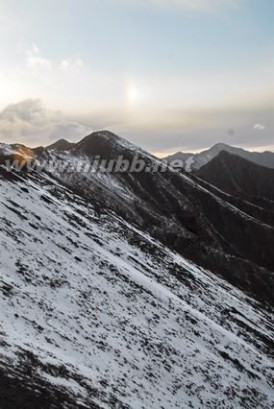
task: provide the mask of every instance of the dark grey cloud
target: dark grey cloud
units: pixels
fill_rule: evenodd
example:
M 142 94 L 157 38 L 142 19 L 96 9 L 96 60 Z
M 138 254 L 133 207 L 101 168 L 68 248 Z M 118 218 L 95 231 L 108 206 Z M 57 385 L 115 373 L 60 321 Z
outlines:
M 9 105 L 0 112 L 0 142 L 12 143 L 16 142 L 33 145 L 37 145 L 50 143 L 56 139 L 65 138 L 72 141 L 76 141 L 91 132 L 91 127 L 80 123 L 67 117 L 58 111 L 52 111 L 45 109 L 41 101 L 37 99 L 28 99 L 17 103 Z

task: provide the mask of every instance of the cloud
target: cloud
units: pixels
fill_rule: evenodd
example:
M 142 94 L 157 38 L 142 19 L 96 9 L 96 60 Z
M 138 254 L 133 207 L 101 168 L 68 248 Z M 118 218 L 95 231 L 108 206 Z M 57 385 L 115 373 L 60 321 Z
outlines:
M 33 145 L 48 144 L 58 139 L 65 138 L 72 141 L 76 141 L 83 137 L 92 131 L 90 127 L 67 118 L 59 111 L 51 111 L 44 108 L 42 102 L 36 99 L 28 99 L 17 103 L 9 105 L 0 112 L 0 138 L 1 142 L 11 143 L 15 143 L 15 142 Z
M 43 57 L 40 55 L 40 51 L 38 47 L 34 44 L 33 44 L 31 49 L 27 51 L 26 64 L 27 68 L 35 73 L 42 71 L 46 71 L 50 72 L 53 69 L 51 60 Z
M 72 60 L 70 59 L 66 59 L 62 60 L 58 68 L 65 72 L 76 72 L 82 69 L 84 65 L 83 59 L 77 58 Z
M 162 151 L 170 152 L 179 150 L 188 151 L 209 147 L 218 142 L 223 142 L 233 145 L 241 145 L 247 147 L 267 146 L 272 144 L 274 124 L 272 110 L 268 112 L 240 110 L 236 113 L 227 111 L 188 113 L 186 124 L 179 123 L 177 119 L 177 112 L 162 112 L 150 123 L 140 126 L 136 123 L 132 124 L 125 121 L 124 114 L 118 109 L 114 111 L 105 109 L 101 112 L 91 112 L 81 116 L 69 117 L 60 112 L 46 109 L 40 100 L 34 99 L 27 99 L 15 104 L 8 105 L 0 114 L 0 142 L 11 143 L 22 143 L 30 146 L 47 145 L 59 139 L 64 138 L 74 142 L 79 140 L 96 129 L 108 128 L 148 150 L 156 152 Z M 259 138 L 250 135 L 250 119 L 260 115 L 262 122 L 255 125 L 257 129 L 264 127 L 265 131 L 261 133 Z M 233 126 L 234 132 L 227 132 Z M 268 123 L 267 128 L 261 123 Z M 164 122 L 168 119 L 168 124 Z
M 242 4 L 246 0 L 111 0 L 118 2 L 126 4 L 134 4 L 140 6 L 150 6 L 158 9 L 177 10 L 187 10 L 195 12 L 213 12 L 221 10 L 235 8 Z
M 266 126 L 260 123 L 258 123 L 254 125 L 254 129 L 260 131 L 262 131 L 266 129 Z
M 84 66 L 84 63 L 82 59 L 77 57 L 75 58 L 66 58 L 60 61 L 54 61 L 50 59 L 43 56 L 39 48 L 36 44 L 32 44 L 31 49 L 26 51 L 26 66 L 28 70 L 37 75 L 42 74 L 52 74 L 57 72 L 64 73 L 70 73 L 74 74 L 79 72 Z

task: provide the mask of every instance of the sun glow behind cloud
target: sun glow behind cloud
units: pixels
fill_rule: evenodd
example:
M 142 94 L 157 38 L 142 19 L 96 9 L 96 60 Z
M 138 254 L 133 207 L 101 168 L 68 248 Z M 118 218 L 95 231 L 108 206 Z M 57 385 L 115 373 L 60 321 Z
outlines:
M 148 106 L 151 105 L 153 98 L 153 92 L 152 85 L 150 77 L 143 76 L 142 80 L 138 79 L 131 75 L 127 75 L 127 78 L 125 84 L 125 89 L 126 109 L 136 113 L 139 111 L 142 112 L 148 109 Z
M 128 103 L 131 105 L 133 105 L 139 101 L 140 101 L 141 96 L 140 91 L 137 87 L 133 85 L 129 85 L 128 89 L 127 90 L 127 95 Z
M 0 3 L 1 20 L 0 55 L 0 111 L 9 105 L 28 100 L 41 99 L 47 108 L 52 111 L 61 110 L 65 117 L 93 129 L 110 128 L 151 150 L 176 149 L 182 137 L 187 141 L 184 146 L 194 148 L 204 138 L 210 144 L 217 139 L 232 143 L 240 137 L 243 142 L 250 138 L 256 138 L 258 145 L 268 144 L 274 128 L 272 114 L 274 107 L 274 80 L 272 29 L 248 10 L 248 2 L 243 0 L 114 0 L 86 1 L 83 9 L 73 5 L 64 13 L 65 0 L 60 0 L 54 14 L 52 10 L 53 0 L 39 4 L 33 0 L 26 0 L 27 13 L 19 2 L 17 6 Z M 0 140 L 7 134 L 2 121 Z M 12 31 L 4 21 L 16 23 Z M 270 6 L 268 12 L 262 10 L 265 19 L 271 12 Z M 46 139 L 46 131 L 41 133 Z

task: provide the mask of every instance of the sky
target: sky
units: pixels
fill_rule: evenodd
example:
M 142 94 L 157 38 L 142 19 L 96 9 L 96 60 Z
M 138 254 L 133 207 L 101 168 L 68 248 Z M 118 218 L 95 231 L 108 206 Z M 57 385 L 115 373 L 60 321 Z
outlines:
M 23 143 L 30 146 L 47 145 L 60 138 L 77 141 L 92 131 L 100 129 L 108 129 L 161 156 L 177 151 L 197 151 L 219 142 L 223 142 L 253 150 L 274 150 L 274 0 L 40 0 L 0 0 L 0 141 L 8 143 Z

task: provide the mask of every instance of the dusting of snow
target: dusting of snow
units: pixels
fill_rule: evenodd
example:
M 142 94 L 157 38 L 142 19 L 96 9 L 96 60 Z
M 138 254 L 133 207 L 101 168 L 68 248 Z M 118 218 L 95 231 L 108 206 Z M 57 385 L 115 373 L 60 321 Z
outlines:
M 268 344 L 274 343 L 273 316 L 238 290 L 209 272 L 196 266 L 110 212 L 98 216 L 92 204 L 86 202 L 49 176 L 35 173 L 27 176 L 18 176 L 17 182 L 0 178 L 0 294 L 0 352 L 1 362 L 13 360 L 13 366 L 19 365 L 19 354 L 30 352 L 37 358 L 37 374 L 57 387 L 66 388 L 76 401 L 87 407 L 94 401 L 103 408 L 118 407 L 160 409 L 212 407 L 272 408 L 274 404 L 273 387 L 274 362 Z

